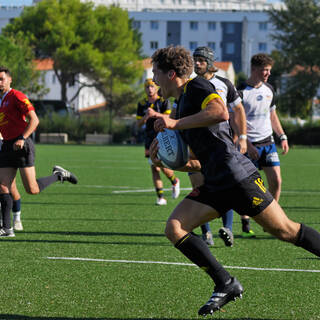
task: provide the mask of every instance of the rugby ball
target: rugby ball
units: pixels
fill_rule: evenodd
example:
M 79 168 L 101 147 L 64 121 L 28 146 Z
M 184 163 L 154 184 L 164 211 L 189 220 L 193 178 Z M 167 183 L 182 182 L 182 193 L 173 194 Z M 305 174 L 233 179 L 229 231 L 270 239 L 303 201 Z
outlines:
M 158 141 L 158 157 L 161 161 L 164 166 L 173 170 L 184 166 L 187 162 L 189 158 L 188 147 L 186 143 L 185 143 L 177 130 L 164 129 L 164 131 L 158 133 L 156 137 Z

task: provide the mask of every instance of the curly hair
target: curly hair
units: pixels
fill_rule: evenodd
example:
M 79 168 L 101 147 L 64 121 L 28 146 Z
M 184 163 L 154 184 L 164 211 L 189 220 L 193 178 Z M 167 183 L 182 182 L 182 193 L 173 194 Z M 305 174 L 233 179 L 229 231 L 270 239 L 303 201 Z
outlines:
M 156 63 L 158 68 L 166 73 L 170 70 L 174 70 L 177 76 L 181 78 L 189 78 L 189 77 L 193 71 L 193 60 L 189 51 L 181 46 L 169 46 L 169 47 L 158 49 L 152 56 L 152 63 Z
M 259 53 L 257 54 L 252 56 L 251 61 L 251 66 L 254 67 L 264 67 L 269 65 L 273 66 L 274 62 L 272 58 L 268 55 L 263 53 Z

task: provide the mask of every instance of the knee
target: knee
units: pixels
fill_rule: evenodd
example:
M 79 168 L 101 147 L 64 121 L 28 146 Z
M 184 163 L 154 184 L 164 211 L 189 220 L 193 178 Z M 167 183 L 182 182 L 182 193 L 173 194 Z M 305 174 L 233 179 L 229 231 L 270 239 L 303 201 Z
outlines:
M 297 235 L 299 230 L 299 224 L 295 223 L 291 224 L 293 225 L 288 225 L 282 228 L 278 228 L 272 232 L 279 240 L 291 243 L 295 243 L 297 239 Z
M 169 220 L 168 219 L 165 229 L 165 234 L 168 239 L 173 243 L 176 243 L 180 238 L 180 236 L 179 236 L 181 228 L 179 228 L 177 221 Z
M 25 188 L 25 190 L 28 194 L 35 195 L 40 193 L 40 191 L 39 187 L 29 187 Z

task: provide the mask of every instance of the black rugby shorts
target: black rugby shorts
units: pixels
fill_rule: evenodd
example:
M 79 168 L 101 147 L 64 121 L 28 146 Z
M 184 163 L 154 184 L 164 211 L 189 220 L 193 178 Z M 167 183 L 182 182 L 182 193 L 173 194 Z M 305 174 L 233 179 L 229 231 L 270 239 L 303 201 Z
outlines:
M 33 167 L 35 160 L 35 149 L 34 144 L 31 138 L 26 138 L 23 149 L 19 150 L 13 150 L 13 144 L 17 139 L 8 140 L 4 140 L 0 152 L 0 168 L 18 168 Z
M 238 214 L 242 215 L 255 216 L 262 212 L 273 201 L 273 197 L 265 186 L 261 177 L 258 172 L 256 172 L 231 188 L 219 191 L 209 191 L 206 185 L 201 186 L 190 193 L 186 198 L 205 204 L 215 209 L 222 215 L 231 209 L 235 210 Z

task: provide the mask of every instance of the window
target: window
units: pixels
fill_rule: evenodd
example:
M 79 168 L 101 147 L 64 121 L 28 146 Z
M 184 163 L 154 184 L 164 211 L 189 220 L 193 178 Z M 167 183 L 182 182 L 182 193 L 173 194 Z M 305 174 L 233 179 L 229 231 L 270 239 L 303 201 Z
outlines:
M 196 41 L 193 41 L 189 42 L 189 48 L 192 52 L 193 51 L 198 47 L 198 45 Z
M 150 41 L 150 49 L 156 50 L 157 48 L 158 50 L 158 41 Z
M 262 52 L 266 52 L 267 50 L 267 43 L 261 42 L 258 44 L 259 51 Z
M 52 84 L 55 84 L 56 82 L 56 76 L 54 73 L 52 76 Z
M 150 26 L 152 30 L 158 30 L 159 28 L 159 22 L 157 21 L 150 21 Z
M 259 22 L 259 30 L 263 31 L 267 30 L 267 22 Z
M 137 29 L 137 30 L 141 28 L 141 21 L 136 21 L 134 20 L 132 24 L 133 29 Z
M 216 30 L 216 22 L 208 22 L 208 30 Z
M 230 42 L 226 43 L 226 54 L 227 54 L 231 55 L 235 53 L 235 44 L 233 42 Z
M 235 24 L 233 23 L 227 23 L 226 26 L 226 33 L 229 34 L 234 34 L 235 32 Z
M 215 50 L 216 47 L 215 42 L 209 42 L 208 41 L 207 46 L 213 50 Z
M 193 30 L 198 30 L 198 22 L 196 21 L 190 21 L 190 29 Z

